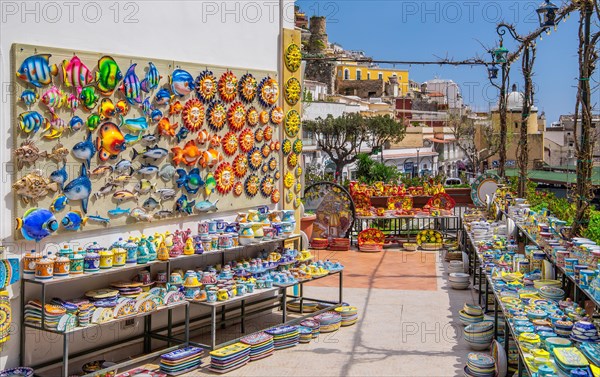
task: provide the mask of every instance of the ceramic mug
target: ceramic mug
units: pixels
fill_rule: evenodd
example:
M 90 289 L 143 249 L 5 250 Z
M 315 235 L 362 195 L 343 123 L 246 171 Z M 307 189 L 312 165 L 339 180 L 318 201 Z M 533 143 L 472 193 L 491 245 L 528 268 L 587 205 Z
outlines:
M 246 294 L 246 285 L 240 283 L 236 285 L 236 295 L 238 296 L 242 296 Z
M 207 221 L 203 221 L 199 223 L 198 224 L 198 234 L 203 235 L 208 234 L 209 232 L 209 224 Z
M 214 220 L 216 223 L 216 231 L 217 233 L 221 233 L 224 231 L 226 224 L 224 220 L 222 219 L 216 219 Z
M 217 233 L 217 222 L 213 220 L 212 220 L 208 222 L 208 232 L 209 234 L 213 234 Z
M 246 290 L 248 294 L 250 294 L 254 292 L 255 284 L 250 282 L 247 282 L 246 285 Z
M 206 292 L 207 298 L 206 296 L 206 301 L 209 302 L 216 302 L 217 300 L 217 292 L 214 291 L 214 290 L 210 290 Z

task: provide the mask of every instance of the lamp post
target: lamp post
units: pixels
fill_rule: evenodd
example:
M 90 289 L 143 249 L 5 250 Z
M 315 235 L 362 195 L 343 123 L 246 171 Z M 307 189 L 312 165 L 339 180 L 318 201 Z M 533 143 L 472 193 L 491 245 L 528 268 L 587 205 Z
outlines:
M 500 43 L 498 47 L 490 51 L 492 57 L 492 61 L 497 64 L 500 64 L 501 72 L 500 85 L 496 84 L 493 80 L 497 78 L 498 69 L 494 65 L 488 69 L 488 77 L 492 85 L 499 89 L 499 98 L 498 107 L 500 122 L 499 126 L 500 130 L 499 147 L 499 161 L 498 174 L 501 178 L 505 178 L 506 148 L 507 141 L 506 100 L 506 90 L 509 78 L 510 64 L 508 60 L 508 50 L 503 45 L 503 36 L 505 33 L 501 27 L 502 24 L 497 27 L 497 33 L 500 38 Z
M 421 176 L 420 175 L 420 158 L 419 156 L 420 152 L 420 148 L 416 148 L 417 150 L 417 177 Z

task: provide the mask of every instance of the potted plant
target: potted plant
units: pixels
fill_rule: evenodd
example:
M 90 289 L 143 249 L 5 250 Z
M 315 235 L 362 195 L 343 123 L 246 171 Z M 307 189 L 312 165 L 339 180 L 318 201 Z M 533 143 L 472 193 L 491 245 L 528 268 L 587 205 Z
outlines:
M 313 224 L 316 219 L 316 214 L 313 213 L 315 212 L 309 210 L 302 214 L 302 216 L 300 220 L 300 224 L 301 230 L 302 231 L 306 234 L 309 240 L 312 240 Z

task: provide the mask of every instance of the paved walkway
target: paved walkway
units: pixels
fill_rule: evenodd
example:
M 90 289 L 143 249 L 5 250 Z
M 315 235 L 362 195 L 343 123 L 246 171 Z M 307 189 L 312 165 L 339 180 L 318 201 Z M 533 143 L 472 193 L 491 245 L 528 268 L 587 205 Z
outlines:
M 322 334 L 318 340 L 286 350 L 278 351 L 269 358 L 251 363 L 240 369 L 230 372 L 228 376 L 429 376 L 461 376 L 469 348 L 462 339 L 462 326 L 455 315 L 462 307 L 465 301 L 474 302 L 476 295 L 471 290 L 455 291 L 446 286 L 445 264 L 437 253 L 407 252 L 388 250 L 381 253 L 371 254 L 352 252 L 337 252 L 330 258 L 340 260 L 346 267 L 344 274 L 344 301 L 359 308 L 360 321 L 355 325 L 331 334 Z M 332 299 L 337 297 L 336 277 L 315 282 L 306 288 L 306 293 L 312 296 Z M 196 371 L 185 376 L 207 375 L 205 371 Z M 320 258 L 327 257 L 321 252 Z

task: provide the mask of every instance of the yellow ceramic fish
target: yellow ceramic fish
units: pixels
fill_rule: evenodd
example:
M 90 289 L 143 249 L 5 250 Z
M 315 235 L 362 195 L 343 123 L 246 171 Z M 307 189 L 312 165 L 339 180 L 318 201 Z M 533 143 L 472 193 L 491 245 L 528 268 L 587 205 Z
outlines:
M 98 155 L 101 161 L 106 161 L 111 157 L 116 156 L 125 149 L 125 141 L 124 136 L 119 128 L 113 122 L 105 122 L 100 129 L 96 141 L 96 146 L 98 150 Z

